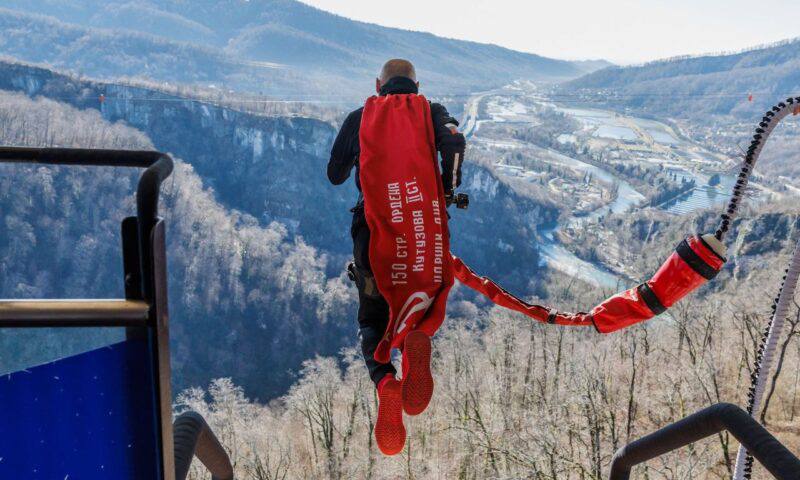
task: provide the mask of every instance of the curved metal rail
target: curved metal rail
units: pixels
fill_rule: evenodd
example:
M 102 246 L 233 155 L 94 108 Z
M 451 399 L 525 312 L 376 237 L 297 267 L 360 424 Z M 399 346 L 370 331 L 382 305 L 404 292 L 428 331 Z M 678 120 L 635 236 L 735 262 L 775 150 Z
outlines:
M 126 338 L 131 339 L 147 338 L 155 377 L 156 412 L 161 466 L 165 479 L 172 480 L 174 471 L 173 439 L 170 421 L 172 414 L 169 356 L 168 315 L 166 280 L 166 256 L 163 221 L 158 218 L 158 202 L 161 185 L 174 169 L 172 159 L 164 153 L 153 151 L 12 147 L 0 146 L 0 163 L 43 164 L 62 166 L 87 166 L 132 167 L 145 169 L 139 179 L 136 196 L 137 216 L 125 218 L 121 224 L 122 248 L 125 300 L 0 300 L 0 328 L 65 327 L 126 327 Z
M 212 480 L 233 480 L 233 468 L 227 453 L 202 416 L 195 412 L 185 412 L 177 417 L 173 425 L 175 464 L 175 480 L 186 480 L 192 460 L 195 455 L 206 467 L 212 475 Z
M 781 120 L 787 116 L 794 113 L 796 108 L 800 103 L 800 96 L 795 98 L 790 97 L 774 106 L 766 112 L 757 128 L 740 167 L 740 172 L 736 183 L 733 189 L 733 194 L 725 210 L 720 219 L 720 223 L 715 235 L 719 241 L 723 239 L 737 213 L 748 184 L 751 173 L 769 137 Z
M 14 147 L 0 146 L 0 163 L 28 163 L 70 166 L 100 166 L 146 168 L 139 182 L 137 189 L 137 206 L 140 217 L 153 219 L 157 216 L 158 196 L 161 182 L 169 176 L 173 169 L 172 159 L 163 152 L 151 151 L 92 149 L 15 147 Z
M 758 415 L 762 398 L 772 364 L 777 344 L 780 338 L 791 301 L 795 294 L 800 272 L 800 243 L 797 244 L 789 267 L 785 272 L 780 290 L 772 305 L 772 316 L 764 332 L 761 344 L 756 355 L 751 384 L 748 394 L 747 412 L 751 415 Z M 791 114 L 795 114 L 800 104 L 800 97 L 790 98 L 774 106 L 765 113 L 756 129 L 740 168 L 740 172 L 730 200 L 720 219 L 720 223 L 715 235 L 719 240 L 723 239 L 737 213 L 751 174 L 769 137 L 780 122 Z M 753 459 L 744 448 L 740 447 L 738 452 L 733 480 L 742 480 L 750 477 Z
M 800 476 L 800 460 L 784 446 L 762 426 L 742 409 L 730 403 L 720 403 L 707 408 L 633 442 L 618 450 L 613 458 L 609 480 L 629 480 L 632 467 L 722 431 L 727 430 L 758 459 L 771 474 L 780 480 L 798 480 Z

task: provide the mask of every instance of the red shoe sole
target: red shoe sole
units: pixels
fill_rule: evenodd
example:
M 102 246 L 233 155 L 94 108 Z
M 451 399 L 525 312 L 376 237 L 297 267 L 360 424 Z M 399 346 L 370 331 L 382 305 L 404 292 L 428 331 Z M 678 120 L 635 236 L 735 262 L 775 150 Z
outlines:
M 430 371 L 431 351 L 431 340 L 426 334 L 420 331 L 411 331 L 404 340 L 403 360 L 402 402 L 404 411 L 409 415 L 418 415 L 426 409 L 431 400 L 434 388 L 434 382 Z
M 406 438 L 406 430 L 403 424 L 402 409 L 402 388 L 400 382 L 394 379 L 389 379 L 378 392 L 379 403 L 377 416 L 374 433 L 377 444 L 382 453 L 389 456 L 397 454 L 403 450 Z

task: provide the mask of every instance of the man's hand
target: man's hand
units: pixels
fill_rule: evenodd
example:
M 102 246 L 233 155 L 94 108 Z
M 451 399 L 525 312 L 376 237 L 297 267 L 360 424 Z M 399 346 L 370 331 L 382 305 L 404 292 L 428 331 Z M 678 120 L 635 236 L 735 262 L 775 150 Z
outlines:
M 461 168 L 463 161 L 466 144 L 465 138 L 457 129 L 454 125 L 448 124 L 451 133 L 443 136 L 439 143 L 439 150 L 441 155 L 442 169 L 442 177 L 445 189 L 451 192 L 461 184 Z
M 456 208 L 463 209 L 467 209 L 469 205 L 469 197 L 467 194 L 461 193 L 456 194 L 452 191 L 446 191 L 445 194 L 446 207 L 448 208 L 455 203 Z

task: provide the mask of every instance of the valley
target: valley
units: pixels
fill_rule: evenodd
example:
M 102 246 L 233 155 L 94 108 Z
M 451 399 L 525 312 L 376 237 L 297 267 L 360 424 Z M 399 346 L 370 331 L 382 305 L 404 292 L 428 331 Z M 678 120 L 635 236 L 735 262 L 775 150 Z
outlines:
M 503 88 L 475 94 L 464 107 L 463 130 L 470 140 L 470 147 L 486 158 L 499 177 L 509 182 L 518 192 L 553 202 L 561 212 L 559 220 L 537 230 L 543 262 L 550 268 L 603 288 L 616 289 L 636 279 L 621 255 L 614 255 L 619 246 L 609 239 L 602 222 L 610 216 L 639 215 L 658 212 L 679 216 L 706 209 L 719 208 L 729 197 L 735 178 L 732 170 L 738 165 L 738 158 L 726 155 L 690 138 L 671 122 L 643 118 L 604 109 L 566 103 L 535 84 L 528 82 L 517 82 Z M 605 249 L 602 261 L 573 251 L 578 238 L 585 240 L 587 234 L 594 239 L 593 249 Z M 758 183 L 753 183 L 750 196 L 761 200 L 781 198 L 792 193 L 779 193 Z
M 1 63 L 0 88 L 30 98 L 52 98 L 56 109 L 71 108 L 100 115 L 85 129 L 90 133 L 104 123 L 130 125 L 155 148 L 171 152 L 189 168 L 176 172 L 176 182 L 192 174 L 192 216 L 201 209 L 199 191 L 209 191 L 218 216 L 199 232 L 188 215 L 169 216 L 176 224 L 171 244 L 180 254 L 171 258 L 176 378 L 177 387 L 202 384 L 210 378 L 233 374 L 233 379 L 256 398 L 270 398 L 283 392 L 304 360 L 313 354 L 331 355 L 349 345 L 354 306 L 341 270 L 350 256 L 349 209 L 356 197 L 353 187 L 332 188 L 324 176 L 327 151 L 335 133 L 335 123 L 288 110 L 255 113 L 226 102 L 210 102 L 130 84 L 85 80 L 22 64 Z M 654 215 L 679 217 L 717 205 L 726 199 L 732 178 L 728 173 L 736 161 L 690 138 L 673 124 L 557 101 L 535 83 L 519 82 L 472 95 L 463 106 L 446 101 L 452 112 L 463 112 L 462 127 L 470 138 L 462 188 L 474 200 L 468 212 L 452 211 L 453 251 L 480 272 L 523 295 L 552 298 L 550 274 L 555 273 L 593 285 L 599 294 L 629 286 L 643 275 L 632 263 L 631 245 L 620 239 L 621 219 L 645 220 Z M 4 295 L 60 296 L 61 287 L 46 279 L 43 266 L 9 276 Z M 194 338 L 210 345 L 219 337 L 234 346 L 243 335 L 259 341 L 252 343 L 254 362 L 241 364 L 223 349 L 189 349 L 184 342 L 188 331 L 198 331 Z M 277 258 L 287 254 L 280 270 L 267 274 L 252 263 L 263 254 L 246 240 L 251 231 L 277 234 Z M 481 301 L 462 289 L 453 292 L 453 315 L 464 314 Z M 33 238 L 44 238 L 45 229 L 35 226 L 40 211 L 32 207 L 12 219 L 33 226 Z M 762 198 L 791 197 L 791 191 L 778 192 L 758 182 L 754 191 Z M 319 325 L 313 335 L 295 336 L 291 325 Z M 280 373 L 262 380 L 262 364 L 279 365 Z M 105 285 L 116 285 L 113 272 L 104 272 L 96 278 Z M 230 224 L 230 235 L 211 235 L 215 225 Z M 280 353 L 287 341 L 298 346 L 291 357 Z M 16 137 L 4 134 L 7 142 L 38 141 L 35 137 Z M 76 225 L 68 239 L 91 235 Z M 56 121 L 44 116 L 37 124 L 46 130 Z M 74 258 L 75 262 L 97 263 L 101 260 Z M 112 202 L 105 193 L 94 202 Z M 35 115 L 44 115 L 45 107 L 37 107 Z M 269 349 L 254 347 L 258 343 L 272 345 Z M 13 255 L 10 244 L 2 255 Z M 638 245 L 650 237 L 634 238 Z M 288 281 L 275 277 L 289 273 Z
M 168 224 L 174 379 L 177 389 L 205 383 L 210 379 L 229 375 L 254 398 L 269 399 L 284 393 L 304 361 L 314 355 L 334 355 L 354 343 L 354 289 L 343 273 L 352 253 L 349 210 L 358 197 L 352 181 L 341 187 L 331 186 L 324 172 L 336 125 L 311 116 L 283 111 L 256 114 L 206 101 L 136 85 L 81 79 L 49 70 L 11 62 L 0 62 L 0 93 L 6 106 L 0 121 L 0 141 L 10 144 L 103 146 L 118 139 L 101 137 L 108 125 L 125 125 L 140 144 L 171 153 L 180 164 L 165 190 L 164 211 Z M 45 262 L 37 263 L 38 248 L 19 249 L 13 240 L 0 236 L 0 259 L 4 259 L 0 297 L 113 296 L 122 287 L 117 268 L 115 231 L 128 190 L 91 190 L 74 208 L 86 213 L 94 205 L 115 205 L 98 210 L 112 219 L 99 239 L 90 225 L 72 224 L 66 211 L 45 209 L 39 202 L 17 204 L 15 195 L 0 198 L 0 218 L 30 232 L 30 244 L 50 244 L 50 232 L 42 222 L 51 215 L 72 228 L 59 242 L 87 240 L 108 256 L 63 252 L 64 270 L 78 264 L 89 279 L 59 284 Z M 529 279 L 542 270 L 535 230 L 539 225 L 556 220 L 556 208 L 519 195 L 484 165 L 468 164 L 463 171 L 476 204 L 468 215 L 455 214 L 452 231 L 460 240 L 460 255 L 481 271 L 528 294 L 538 286 Z M 2 331 L 0 345 L 16 345 L 8 351 L 21 362 L 36 363 L 44 359 L 35 351 L 25 351 Z M 64 138 L 46 132 L 64 130 L 61 116 L 75 116 L 83 134 Z M 25 175 L 25 167 L 4 165 L 0 178 L 11 185 Z M 57 203 L 72 205 L 68 192 L 57 192 Z M 89 181 L 78 175 L 64 183 Z M 269 365 L 273 374 L 263 377 L 264 365 Z M 500 250 L 495 234 L 506 240 Z M 67 352 L 56 350 L 47 354 L 57 357 Z M 40 340 L 59 344 L 46 334 Z M 35 176 L 30 185 L 47 181 Z M 77 351 L 89 346 L 76 342 Z M 499 211 L 498 220 L 486 221 Z
M 746 197 L 726 236 L 727 260 L 716 276 L 660 316 L 605 335 L 591 325 L 553 325 L 513 312 L 457 282 L 448 293 L 446 317 L 434 337 L 430 356 L 435 392 L 423 415 L 404 417 L 406 449 L 388 457 L 376 438 L 382 399 L 364 368 L 357 290 L 345 271 L 353 256 L 351 209 L 359 197 L 352 173 L 343 186 L 332 186 L 326 173 L 331 147 L 347 114 L 374 92 L 376 74 L 389 57 L 413 61 L 422 94 L 447 108 L 468 140 L 459 192 L 470 195 L 469 209 L 448 209 L 451 253 L 523 300 L 568 312 L 585 311 L 613 294 L 648 279 L 688 234 L 715 231 L 757 122 L 776 101 L 800 94 L 800 37 L 733 53 L 671 58 L 623 67 L 554 50 L 558 59 L 536 54 L 547 46 L 536 39 L 521 51 L 466 36 L 438 36 L 423 24 L 370 23 L 313 7 L 307 0 L 0 0 L 0 145 L 160 150 L 174 158 L 174 171 L 161 188 L 159 211 L 166 225 L 170 376 L 173 414 L 195 411 L 204 417 L 232 459 L 236 479 L 530 478 L 605 479 L 614 453 L 629 442 L 715 403 L 747 404 L 750 379 L 758 372 L 771 383 L 757 419 L 793 451 L 800 451 L 800 297 L 789 306 L 773 372 L 764 366 L 762 340 L 771 317 L 769 302 L 787 281 L 787 262 L 800 234 L 800 107 L 774 130 L 744 193 Z M 1 164 L 0 169 L 0 299 L 120 298 L 127 292 L 120 251 L 120 221 L 135 212 L 137 173 L 130 169 Z M 129 339 L 123 329 L 1 328 L 0 377 Z M 650 479 L 732 478 L 737 438 L 722 433 L 637 468 Z M 26 387 L 20 404 L 29 403 L 36 419 L 50 420 L 66 449 L 77 436 L 63 428 L 62 397 L 46 398 L 53 408 L 40 409 L 43 396 Z M 532 28 L 517 33 L 534 40 L 538 20 L 560 29 L 569 44 L 598 40 L 600 34 L 566 29 L 578 16 L 573 10 L 562 24 L 549 17 L 524 19 Z M 74 418 L 99 435 L 111 411 L 97 408 L 98 424 L 82 413 Z M 43 449 L 56 444 L 40 440 L 41 429 L 12 422 L 7 431 L 28 430 Z M 451 16 L 469 17 L 471 5 L 459 4 L 436 22 L 449 27 Z M 88 402 L 96 376 L 76 391 L 81 406 Z M 210 478 L 200 462 L 193 462 L 187 479 Z M 395 357 L 404 384 L 414 385 L 406 363 Z M 434 8 L 403 7 L 399 13 L 429 16 Z M 64 391 L 66 376 L 47 376 L 45 380 Z M 0 466 L 8 468 L 9 453 L 0 447 Z M 753 478 L 767 478 L 758 465 Z M 496 27 L 511 32 L 504 18 Z

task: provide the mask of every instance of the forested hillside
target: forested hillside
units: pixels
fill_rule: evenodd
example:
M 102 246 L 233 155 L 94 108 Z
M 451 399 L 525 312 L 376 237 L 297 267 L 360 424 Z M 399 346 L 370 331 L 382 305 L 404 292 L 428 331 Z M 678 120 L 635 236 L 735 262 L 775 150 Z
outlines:
M 351 251 L 349 209 L 357 198 L 353 186 L 332 188 L 324 173 L 335 127 L 320 120 L 295 116 L 259 116 L 142 88 L 74 79 L 42 69 L 8 63 L 0 65 L 0 88 L 25 92 L 7 106 L 6 134 L 0 140 L 4 144 L 95 146 L 154 146 L 183 160 L 166 188 L 163 210 L 169 221 L 171 304 L 177 386 L 196 385 L 215 377 L 231 375 L 254 396 L 266 399 L 284 391 L 302 361 L 316 354 L 332 355 L 355 342 L 354 289 L 340 278 Z M 0 296 L 105 296 L 121 293 L 121 282 L 115 241 L 118 221 L 130 210 L 130 178 L 114 189 L 111 173 L 86 172 L 90 181 L 73 172 L 19 178 L 6 167 L 7 196 L 0 198 L 0 211 L 7 222 L 21 226 L 9 231 L 8 245 L 0 254 L 7 269 Z M 541 271 L 536 233 L 537 225 L 556 219 L 557 208 L 519 195 L 486 168 L 473 162 L 464 173 L 474 200 L 470 213 L 457 212 L 453 221 L 453 250 L 478 269 L 511 284 L 519 294 L 542 291 L 536 273 Z M 99 206 L 91 212 L 93 222 L 73 222 L 70 209 L 56 209 L 60 205 Z M 57 186 L 46 203 L 42 198 L 45 181 Z M 55 217 L 65 230 L 57 236 L 47 228 Z M 87 248 L 70 251 L 66 246 L 84 240 Z M 53 97 L 57 102 L 25 100 L 31 96 Z M 124 134 L 97 133 L 119 128 Z M 48 253 L 38 258 L 41 243 Z M 79 119 L 66 126 L 70 114 Z
M 516 79 L 547 80 L 572 78 L 607 64 L 601 61 L 573 63 L 515 51 L 497 46 L 442 38 L 427 33 L 388 28 L 352 20 L 322 11 L 294 0 L 209 0 L 193 1 L 163 0 L 115 2 L 107 0 L 51 0 L 40 2 L 1 0 L 0 27 L 4 32 L 0 45 L 0 54 L 102 77 L 145 77 L 157 80 L 222 86 L 277 96 L 310 96 L 327 101 L 358 100 L 371 92 L 373 79 L 382 62 L 393 57 L 408 57 L 416 63 L 421 78 L 430 93 L 468 94 L 472 91 L 499 86 Z
M 450 478 L 524 477 L 603 478 L 613 450 L 631 439 L 716 401 L 743 402 L 754 353 L 788 253 L 800 233 L 796 214 L 784 211 L 745 215 L 733 227 L 731 262 L 717 282 L 681 304 L 666 317 L 617 335 L 601 337 L 592 330 L 540 326 L 501 310 L 486 310 L 456 295 L 444 331 L 437 337 L 434 363 L 437 391 L 429 411 L 408 421 L 410 449 L 397 458 L 381 457 L 373 443 L 371 427 L 376 411 L 374 392 L 355 351 L 346 353 L 343 366 L 335 356 L 308 360 L 287 395 L 267 405 L 249 400 L 265 387 L 268 395 L 293 378 L 286 370 L 313 351 L 334 356 L 340 346 L 353 346 L 352 320 L 336 314 L 352 310 L 352 291 L 341 278 L 325 276 L 326 256 L 275 223 L 264 225 L 252 216 L 222 207 L 191 166 L 179 160 L 175 174 L 165 185 L 162 210 L 167 217 L 175 388 L 204 384 L 219 373 L 234 380 L 215 380 L 207 390 L 191 389 L 179 396 L 177 409 L 192 408 L 205 414 L 232 454 L 239 476 L 261 478 L 395 478 L 399 475 Z M 119 219 L 133 211 L 134 172 L 108 169 L 67 169 L 39 167 L 3 167 L 0 171 L 0 212 L 8 235 L 0 236 L 1 296 L 120 295 L 122 288 L 117 232 Z M 48 99 L 33 100 L 20 93 L 0 94 L 0 133 L 4 143 L 149 148 L 154 143 L 142 133 L 122 123 L 108 123 L 96 109 L 80 110 Z M 646 252 L 637 268 L 646 276 L 684 232 L 708 230 L 714 216 L 656 223 L 645 214 L 628 220 L 610 218 L 606 225 L 635 256 Z M 797 369 L 800 320 L 796 306 L 790 317 L 790 334 L 781 345 L 783 372 L 776 380 L 765 418 L 770 429 L 796 451 L 800 446 L 800 435 L 795 426 L 800 409 Z M 724 434 L 650 464 L 648 475 L 670 478 L 725 478 L 731 471 L 736 442 Z M 12 367 L 27 356 L 56 355 L 64 340 L 50 331 L 0 336 L 0 364 Z M 551 274 L 544 295 L 564 309 L 589 305 L 605 294 Z M 72 337 L 70 349 L 101 339 Z
M 310 359 L 289 394 L 265 407 L 251 401 L 228 379 L 215 380 L 206 390 L 192 389 L 179 396 L 178 410 L 189 408 L 204 413 L 232 452 L 238 474 L 258 478 L 466 478 L 607 479 L 613 452 L 628 442 L 720 400 L 744 405 L 754 356 L 791 249 L 800 237 L 800 222 L 795 209 L 763 213 L 749 213 L 732 228 L 730 260 L 724 274 L 656 320 L 604 337 L 591 330 L 537 324 L 498 308 L 487 311 L 465 309 L 451 318 L 435 340 L 434 373 L 437 388 L 430 408 L 419 417 L 405 417 L 409 435 L 406 451 L 396 457 L 381 456 L 374 443 L 371 430 L 377 410 L 376 397 L 355 351 L 343 367 L 331 358 Z M 795 299 L 778 352 L 780 367 L 771 374 L 761 422 L 793 451 L 799 451 L 800 377 L 795 366 L 800 360 L 800 306 Z M 730 479 L 739 443 L 726 432 L 652 461 L 634 471 L 636 478 L 691 479 Z M 645 214 L 629 219 L 617 218 L 607 227 L 642 260 L 638 265 L 643 276 L 650 273 L 686 232 L 707 231 L 714 223 L 714 215 L 659 222 L 658 228 L 647 228 L 652 219 Z M 583 308 L 602 295 L 568 279 L 549 276 L 548 288 L 551 301 L 566 309 Z M 753 479 L 770 477 L 756 462 Z M 194 479 L 203 479 L 199 464 Z
M 770 46 L 727 55 L 712 55 L 654 61 L 640 66 L 605 68 L 564 84 L 560 90 L 561 94 L 568 95 L 570 100 L 582 100 L 620 108 L 626 107 L 659 116 L 684 117 L 697 117 L 707 115 L 730 116 L 736 118 L 750 118 L 761 113 L 774 103 L 800 91 L 800 38 Z M 752 102 L 747 101 L 750 92 L 754 97 Z
M 162 212 L 167 219 L 173 352 L 176 385 L 190 385 L 212 374 L 232 374 L 255 395 L 268 395 L 284 389 L 293 369 L 314 352 L 334 353 L 343 345 L 350 345 L 352 300 L 347 283 L 339 276 L 326 276 L 328 257 L 289 233 L 282 223 L 260 223 L 254 217 L 221 207 L 191 166 L 178 160 L 176 172 L 164 188 Z M 133 197 L 137 176 L 129 170 L 2 166 L 0 207 L 5 233 L 0 239 L 0 296 L 7 298 L 122 297 L 122 279 L 118 229 L 120 220 L 134 211 Z M 33 101 L 20 94 L 3 93 L 0 103 L 0 131 L 3 144 L 131 148 L 152 148 L 152 143 L 144 134 L 124 125 L 108 123 L 94 110 L 82 111 L 48 100 Z M 29 333 L 38 341 L 24 342 L 15 333 L 2 332 L 3 370 L 26 364 L 26 359 L 59 356 L 59 348 L 78 348 L 84 339 L 76 336 L 69 346 L 38 337 L 38 332 Z M 50 343 L 52 350 L 41 348 Z

